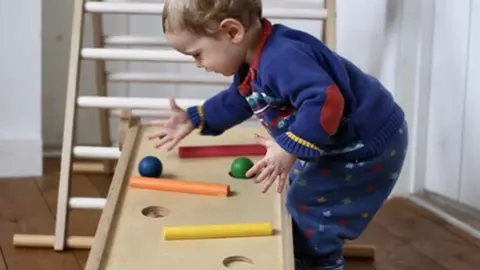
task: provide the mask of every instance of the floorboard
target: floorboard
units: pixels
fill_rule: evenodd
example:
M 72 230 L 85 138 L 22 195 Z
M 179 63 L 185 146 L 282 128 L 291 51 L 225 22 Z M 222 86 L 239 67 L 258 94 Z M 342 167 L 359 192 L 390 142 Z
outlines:
M 374 222 L 369 225 L 364 233 L 361 237 L 354 241 L 354 243 L 358 243 L 374 245 L 376 246 L 376 253 L 377 259 L 374 265 L 379 270 L 402 270 L 406 269 L 415 270 L 433 269 L 440 270 L 446 270 L 446 268 L 442 266 L 434 260 L 415 249 L 413 245 L 408 241 L 397 237 L 380 224 L 378 224 L 374 218 Z
M 36 180 L 26 179 L 16 179 L 14 180 L 0 180 L 0 245 L 2 249 L 7 269 L 12 270 L 48 270 L 63 269 L 74 270 L 81 269 L 79 264 L 76 258 L 72 252 L 58 253 L 54 252 L 53 249 L 34 249 L 14 248 L 12 239 L 14 233 L 41 234 L 53 234 L 54 230 L 54 219 L 49 210 L 43 197 L 36 184 Z
M 480 239 L 473 237 L 470 233 L 466 231 L 460 230 L 455 226 L 443 219 L 440 219 L 433 213 L 424 208 L 414 207 L 415 211 L 419 214 L 427 218 L 437 226 L 439 226 L 458 236 L 476 246 L 480 249 Z M 462 221 L 470 225 L 474 225 L 473 221 L 480 219 L 480 212 L 473 210 L 467 210 L 468 214 L 464 215 L 459 214 L 452 211 L 452 205 L 443 205 L 431 200 L 427 199 L 425 200 L 425 197 L 419 196 L 416 193 L 413 197 L 422 199 L 431 204 L 435 207 L 439 208 Z M 466 211 L 463 207 L 461 211 Z
M 480 269 L 480 248 L 452 232 L 449 229 L 439 226 L 428 217 L 425 216 L 420 209 L 405 199 L 396 198 L 384 206 L 380 212 L 377 219 L 378 223 L 400 240 L 408 242 L 419 252 L 427 256 L 448 270 L 476 270 Z
M 437 194 L 430 192 L 425 191 L 414 195 L 440 208 L 450 215 L 451 215 L 461 220 L 467 224 L 471 226 L 477 230 L 480 230 L 480 211 L 476 210 L 469 206 L 441 196 Z
M 0 246 L 0 270 L 7 270 L 7 268 L 3 253 L 3 251 Z

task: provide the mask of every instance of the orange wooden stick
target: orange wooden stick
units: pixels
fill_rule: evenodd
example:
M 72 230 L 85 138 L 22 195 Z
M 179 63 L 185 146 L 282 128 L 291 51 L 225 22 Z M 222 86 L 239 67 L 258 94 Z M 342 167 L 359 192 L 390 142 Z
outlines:
M 228 196 L 230 191 L 230 186 L 222 184 L 181 180 L 177 179 L 154 178 L 137 176 L 132 176 L 130 179 L 130 186 L 136 188 L 148 189 L 166 191 L 186 193 L 206 195 L 223 196 Z

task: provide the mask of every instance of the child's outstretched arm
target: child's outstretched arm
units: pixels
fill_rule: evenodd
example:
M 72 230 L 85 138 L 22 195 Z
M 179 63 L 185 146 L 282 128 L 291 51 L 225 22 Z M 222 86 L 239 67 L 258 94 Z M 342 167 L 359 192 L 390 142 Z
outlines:
M 203 105 L 191 107 L 187 109 L 187 113 L 195 128 L 199 129 L 200 134 L 205 135 L 218 136 L 228 129 L 246 120 L 252 116 L 253 112 L 245 98 L 240 95 L 236 86 L 236 79 L 229 88 L 224 90 L 207 100 Z
M 316 60 L 312 52 L 303 48 L 291 47 L 282 53 L 282 57 L 277 58 L 270 63 L 269 67 L 267 83 L 273 86 L 274 89 L 278 89 L 280 95 L 291 103 L 297 110 L 297 114 L 295 120 L 289 127 L 288 131 L 276 137 L 277 143 L 288 152 L 300 158 L 315 158 L 321 156 L 324 148 L 340 126 L 344 112 L 344 97 L 334 81 Z

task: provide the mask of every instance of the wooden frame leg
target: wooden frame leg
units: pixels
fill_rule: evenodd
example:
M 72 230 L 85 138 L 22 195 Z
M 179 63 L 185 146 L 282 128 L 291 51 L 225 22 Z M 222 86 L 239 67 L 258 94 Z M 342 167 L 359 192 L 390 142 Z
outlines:
M 330 49 L 335 51 L 336 49 L 336 0 L 325 0 L 325 7 L 328 11 L 326 20 L 324 20 L 323 35 L 323 39 L 326 44 Z
M 64 125 L 64 131 L 59 185 L 57 201 L 57 206 L 55 230 L 55 236 L 54 249 L 58 251 L 64 250 L 65 246 L 65 240 L 67 232 L 68 214 L 68 204 L 70 193 L 70 187 L 72 163 L 72 158 L 73 146 L 75 139 L 75 128 L 78 90 L 81 58 L 81 49 L 83 37 L 84 13 L 84 0 L 75 0 L 74 5 L 71 43 L 67 91 Z
M 117 139 L 118 141 L 118 146 L 121 152 L 123 144 L 124 141 L 129 128 L 131 127 L 132 121 L 132 110 L 124 109 L 120 111 L 120 121 Z
M 350 244 L 345 244 L 343 250 L 345 258 L 364 259 L 370 259 L 374 260 L 375 258 L 375 254 L 376 250 L 375 246 L 370 245 Z

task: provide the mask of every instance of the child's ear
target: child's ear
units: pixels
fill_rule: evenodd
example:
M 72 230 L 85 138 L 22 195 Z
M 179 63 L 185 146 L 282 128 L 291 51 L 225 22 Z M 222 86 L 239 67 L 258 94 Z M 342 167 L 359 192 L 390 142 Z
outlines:
M 234 43 L 239 43 L 244 39 L 245 33 L 245 29 L 241 22 L 237 20 L 229 18 L 227 18 L 222 21 L 219 26 L 221 32 L 225 35 Z

